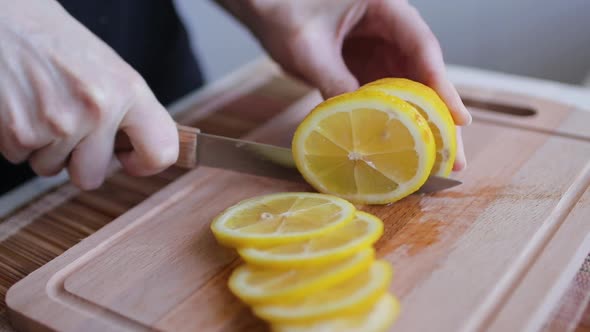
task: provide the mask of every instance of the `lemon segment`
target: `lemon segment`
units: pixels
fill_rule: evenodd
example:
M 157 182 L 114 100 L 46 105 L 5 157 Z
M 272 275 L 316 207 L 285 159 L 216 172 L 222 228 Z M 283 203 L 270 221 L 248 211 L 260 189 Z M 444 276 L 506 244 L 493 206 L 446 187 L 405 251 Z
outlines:
M 318 191 L 339 196 L 356 203 L 381 204 L 396 201 L 418 190 L 428 178 L 435 161 L 435 141 L 431 130 L 423 116 L 413 107 L 401 99 L 382 92 L 366 89 L 334 97 L 319 104 L 303 121 L 297 128 L 292 143 L 293 156 L 297 167 L 307 181 Z
M 342 281 L 348 279 L 366 269 L 374 261 L 374 252 L 373 248 L 367 248 L 348 258 L 320 266 L 306 267 L 302 268 L 274 269 L 249 265 L 243 265 L 234 270 L 229 280 L 229 287 L 235 295 L 248 304 L 267 303 L 276 303 L 305 296 Z
M 385 332 L 393 323 L 398 317 L 400 310 L 400 305 L 398 300 L 393 296 L 389 294 L 384 294 L 371 308 L 368 312 L 364 312 L 356 315 L 348 315 L 319 321 L 311 323 L 292 324 L 276 324 L 272 326 L 273 332 L 360 332 Z
M 433 134 L 436 146 L 436 157 L 431 174 L 445 177 L 449 176 L 452 170 L 457 150 L 456 135 L 456 128 L 451 115 L 446 105 L 435 91 L 426 85 L 410 80 L 402 78 L 385 78 L 367 84 L 361 87 L 360 90 L 368 90 L 379 91 L 402 99 L 409 103 L 426 119 Z
M 391 267 L 388 263 L 381 261 L 375 261 L 368 269 L 351 278 L 311 294 L 303 298 L 273 304 L 254 306 L 253 311 L 259 317 L 272 323 L 285 322 L 309 322 L 331 317 L 361 314 L 369 310 L 386 291 L 391 281 L 393 272 Z
M 247 263 L 259 266 L 279 268 L 292 268 L 328 264 L 351 256 L 360 250 L 371 247 L 383 233 L 383 222 L 378 218 L 365 212 L 357 211 L 353 220 L 346 224 L 320 236 L 296 242 L 276 245 L 262 248 L 246 247 L 238 249 L 238 253 Z
M 231 207 L 220 214 L 211 224 L 211 229 L 219 242 L 228 246 L 239 247 L 247 246 L 251 247 L 268 246 L 295 242 L 309 239 L 321 235 L 352 221 L 356 210 L 354 206 L 345 200 L 332 196 L 313 193 L 281 193 L 257 197 L 245 200 Z

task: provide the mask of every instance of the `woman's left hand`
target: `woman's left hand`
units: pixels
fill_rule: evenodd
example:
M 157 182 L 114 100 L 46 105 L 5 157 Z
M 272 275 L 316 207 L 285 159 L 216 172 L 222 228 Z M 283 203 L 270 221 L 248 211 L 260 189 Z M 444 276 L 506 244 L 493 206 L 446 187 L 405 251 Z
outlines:
M 471 121 L 471 116 L 462 102 L 456 89 L 447 77 L 441 49 L 435 36 L 414 7 L 405 0 L 302 0 L 295 1 L 264 0 L 240 2 L 217 0 L 243 22 L 258 38 L 273 59 L 279 63 L 285 71 L 318 88 L 325 98 L 357 89 L 359 85 L 385 77 L 404 77 L 426 84 L 435 90 L 447 105 L 456 125 L 468 125 Z M 458 130 L 458 150 L 453 170 L 461 170 L 466 166 L 466 162 L 460 130 Z

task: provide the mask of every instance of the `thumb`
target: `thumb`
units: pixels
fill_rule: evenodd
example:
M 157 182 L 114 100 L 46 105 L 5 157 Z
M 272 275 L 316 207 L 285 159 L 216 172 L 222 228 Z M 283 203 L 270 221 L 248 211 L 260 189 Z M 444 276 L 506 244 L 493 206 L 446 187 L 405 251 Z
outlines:
M 357 80 L 346 65 L 339 48 L 335 41 L 324 40 L 316 35 L 312 34 L 297 46 L 303 52 L 298 52 L 299 58 L 296 62 L 299 73 L 306 81 L 318 88 L 324 98 L 329 98 L 346 92 L 350 92 L 358 89 L 359 85 Z
M 153 175 L 165 169 L 177 161 L 179 146 L 178 135 L 175 123 L 170 116 L 153 95 L 151 92 L 146 92 L 144 97 L 139 99 L 137 103 L 130 109 L 123 119 L 119 129 L 124 132 L 127 136 L 133 149 L 130 151 L 118 152 L 117 157 L 126 171 L 132 175 L 139 176 Z

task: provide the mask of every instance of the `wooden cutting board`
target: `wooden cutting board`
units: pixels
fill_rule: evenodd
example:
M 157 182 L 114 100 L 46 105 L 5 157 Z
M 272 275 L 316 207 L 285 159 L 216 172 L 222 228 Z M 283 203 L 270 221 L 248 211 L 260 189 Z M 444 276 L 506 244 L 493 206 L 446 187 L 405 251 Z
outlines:
M 363 210 L 376 214 L 386 222 L 384 236 L 377 244 L 378 256 L 391 262 L 396 270 L 391 290 L 402 301 L 402 312 L 392 331 L 538 330 L 563 294 L 590 248 L 590 189 L 590 115 L 551 101 L 472 87 L 461 89 L 461 93 L 474 115 L 474 124 L 464 130 L 465 146 L 470 163 L 468 169 L 452 176 L 465 181 L 461 187 L 431 195 L 414 195 L 389 206 L 358 206 Z M 257 331 L 266 329 L 226 288 L 227 277 L 240 262 L 234 252 L 217 245 L 209 229 L 209 223 L 220 211 L 242 199 L 271 192 L 309 190 L 307 186 L 213 169 L 201 168 L 188 173 L 12 287 L 7 296 L 12 323 L 20 330 L 108 331 L 117 330 L 219 331 Z M 291 133 L 301 119 L 320 99 L 312 93 L 258 128 L 249 138 L 268 143 L 288 145 Z M 270 68 L 245 82 L 234 82 L 224 102 L 239 99 L 242 94 L 272 77 Z M 181 102 L 185 109 L 200 108 L 183 118 L 195 119 L 215 111 L 217 106 L 202 101 L 207 97 L 201 94 Z

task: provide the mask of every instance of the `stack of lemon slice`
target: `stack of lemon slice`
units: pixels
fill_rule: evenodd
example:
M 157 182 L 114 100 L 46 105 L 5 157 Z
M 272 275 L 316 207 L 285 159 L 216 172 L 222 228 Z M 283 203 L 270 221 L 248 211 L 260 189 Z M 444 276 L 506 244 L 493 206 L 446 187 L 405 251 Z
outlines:
M 298 127 L 292 142 L 293 155 L 298 169 L 309 183 L 318 191 L 339 196 L 358 203 L 379 204 L 394 202 L 418 190 L 430 175 L 448 176 L 452 169 L 456 152 L 456 131 L 450 113 L 442 100 L 432 89 L 420 83 L 405 79 L 387 78 L 370 83 L 353 92 L 337 96 L 320 103 L 304 120 Z
M 220 243 L 236 248 L 245 263 L 234 271 L 229 281 L 231 291 L 251 307 L 256 315 L 270 323 L 274 331 L 384 331 L 393 323 L 399 311 L 399 303 L 387 291 L 392 278 L 392 267 L 384 261 L 375 259 L 373 245 L 383 233 L 383 223 L 375 216 L 359 211 L 349 202 L 380 204 L 394 202 L 418 190 L 430 175 L 448 176 L 452 169 L 456 152 L 456 132 L 448 109 L 436 93 L 422 84 L 404 79 L 383 79 L 366 85 L 354 92 L 337 96 L 320 103 L 297 128 L 292 144 L 294 160 L 300 172 L 313 187 L 325 194 L 305 193 L 286 193 L 263 196 L 243 201 L 221 213 L 211 225 L 212 231 Z
M 383 233 L 383 222 L 375 216 L 359 211 L 348 201 L 334 196 L 311 193 L 282 193 L 253 198 L 243 201 L 221 213 L 211 225 L 213 233 L 221 243 L 235 248 L 246 263 L 235 270 L 229 280 L 229 287 L 234 294 L 252 307 L 254 314 L 271 324 L 274 331 L 384 331 L 393 323 L 400 309 L 396 298 L 387 293 L 392 277 L 392 268 L 387 262 L 375 259 L 373 245 Z

